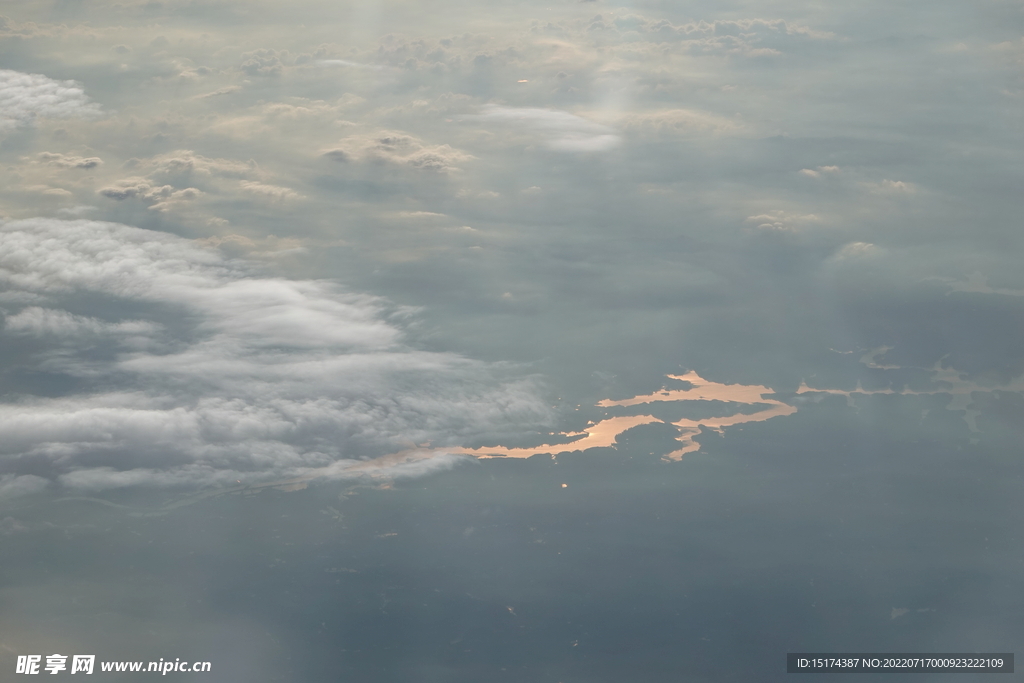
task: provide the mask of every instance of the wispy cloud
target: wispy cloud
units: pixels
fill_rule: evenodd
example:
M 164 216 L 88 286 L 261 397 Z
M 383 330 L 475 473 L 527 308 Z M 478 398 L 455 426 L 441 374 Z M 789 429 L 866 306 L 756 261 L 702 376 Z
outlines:
M 313 62 L 316 66 L 323 67 L 345 67 L 361 69 L 380 70 L 388 68 L 382 65 L 368 64 L 342 59 L 321 59 Z
M 613 128 L 565 111 L 539 108 L 520 108 L 489 104 L 483 107 L 480 114 L 462 116 L 462 120 L 505 124 L 536 133 L 544 137 L 544 144 L 551 149 L 568 152 L 597 152 L 610 150 L 620 144 L 621 138 Z

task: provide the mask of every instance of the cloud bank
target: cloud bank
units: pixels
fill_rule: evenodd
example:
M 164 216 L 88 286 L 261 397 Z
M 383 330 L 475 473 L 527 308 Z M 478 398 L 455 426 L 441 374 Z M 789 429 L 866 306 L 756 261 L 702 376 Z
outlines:
M 346 292 L 328 281 L 292 280 L 269 276 L 245 261 L 223 259 L 220 253 L 179 237 L 113 223 L 35 219 L 6 223 L 0 230 L 0 283 L 36 305 L 5 309 L 4 338 L 32 342 L 28 370 L 64 378 L 69 388 L 55 396 L 8 394 L 0 406 L 0 473 L 7 477 L 30 476 L 92 490 L 121 486 L 251 482 L 344 471 L 337 463 L 375 457 L 424 441 L 440 446 L 470 435 L 502 432 L 547 422 L 548 413 L 532 380 L 509 378 L 509 369 L 448 354 L 419 351 L 405 343 L 401 322 L 411 314 L 378 298 Z M 4 479 L 20 491 L 40 480 Z

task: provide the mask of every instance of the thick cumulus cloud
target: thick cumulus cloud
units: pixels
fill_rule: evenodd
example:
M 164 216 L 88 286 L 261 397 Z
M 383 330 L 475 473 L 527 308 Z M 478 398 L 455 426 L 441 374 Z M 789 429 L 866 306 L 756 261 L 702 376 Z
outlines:
M 81 87 L 73 81 L 58 81 L 39 74 L 30 74 L 7 70 L 0 70 L 0 134 L 5 133 L 24 125 L 29 125 L 38 117 L 63 118 L 81 116 L 94 116 L 100 112 L 99 105 L 90 101 Z
M 5 308 L 4 337 L 31 342 L 31 371 L 67 378 L 69 389 L 50 396 L 8 394 L 0 408 L 0 454 L 6 490 L 28 491 L 55 479 L 65 485 L 96 489 L 135 484 L 166 485 L 265 480 L 339 471 L 339 463 L 377 456 L 426 441 L 441 447 L 454 439 L 545 423 L 547 411 L 530 379 L 502 380 L 503 369 L 449 354 L 420 351 L 405 345 L 400 322 L 411 314 L 378 298 L 344 292 L 330 282 L 282 279 L 261 274 L 252 266 L 178 237 L 112 223 L 37 219 L 7 223 L 0 231 L 0 281 L 10 291 L 45 304 Z M 451 466 L 450 458 L 438 458 L 437 466 Z

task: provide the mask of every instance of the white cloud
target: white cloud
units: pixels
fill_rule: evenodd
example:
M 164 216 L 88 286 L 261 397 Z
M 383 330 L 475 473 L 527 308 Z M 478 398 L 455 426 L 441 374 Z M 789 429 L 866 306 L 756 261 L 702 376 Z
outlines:
M 90 101 L 80 86 L 73 81 L 58 81 L 39 74 L 28 74 L 15 71 L 0 69 L 0 135 L 23 125 L 29 125 L 38 117 L 62 118 L 91 116 L 99 114 L 100 109 L 98 105 Z
M 262 183 L 254 181 L 241 181 L 241 187 L 247 192 L 265 198 L 278 201 L 300 198 L 300 195 L 290 188 Z
M 50 477 L 70 486 L 97 488 L 135 484 L 159 485 L 265 481 L 271 478 L 338 474 L 358 459 L 403 449 L 403 444 L 431 442 L 439 448 L 472 435 L 508 433 L 547 422 L 549 414 L 531 379 L 500 379 L 509 369 L 448 354 L 419 351 L 406 345 L 395 321 L 406 314 L 378 298 L 345 292 L 327 281 L 283 279 L 264 275 L 253 264 L 225 259 L 217 252 L 176 236 L 111 223 L 36 219 L 6 223 L 0 230 L 0 281 L 8 290 L 49 297 L 48 307 L 30 306 L 8 316 L 4 334 L 34 334 L 40 341 L 35 367 L 78 378 L 92 388 L 56 398 L 24 397 L 0 405 L 0 454 L 51 462 Z M 151 346 L 112 345 L 100 360 L 85 345 L 65 343 L 80 334 L 149 334 Z M 70 300 L 105 300 L 103 317 L 66 310 L 59 302 L 70 295 Z M 136 314 L 120 321 L 113 313 L 128 305 Z
M 49 309 L 33 306 L 24 309 L 17 314 L 7 318 L 4 325 L 4 330 L 23 334 L 40 336 L 47 335 L 67 336 L 90 335 L 129 335 L 152 334 L 160 327 L 149 321 L 126 321 L 111 323 L 90 317 L 71 314 L 66 311 Z
M 814 178 L 818 178 L 824 175 L 832 175 L 840 172 L 840 168 L 837 166 L 820 166 L 815 169 L 804 168 L 799 171 L 803 175 Z
M 911 182 L 899 180 L 884 179 L 880 181 L 866 181 L 859 183 L 860 187 L 871 194 L 893 198 L 908 197 L 917 193 L 919 189 L 919 186 Z
M 834 257 L 837 259 L 851 259 L 875 255 L 880 252 L 879 248 L 870 243 L 859 241 L 849 243 L 840 248 Z
M 750 216 L 745 219 L 746 224 L 756 225 L 756 229 L 763 231 L 792 232 L 809 223 L 817 223 L 821 221 L 820 217 L 814 214 L 802 214 L 780 210 L 776 210 L 766 213 Z
M 916 191 L 916 187 L 911 183 L 903 181 L 896 181 L 888 179 L 884 179 L 876 186 L 878 190 L 895 193 L 912 193 Z

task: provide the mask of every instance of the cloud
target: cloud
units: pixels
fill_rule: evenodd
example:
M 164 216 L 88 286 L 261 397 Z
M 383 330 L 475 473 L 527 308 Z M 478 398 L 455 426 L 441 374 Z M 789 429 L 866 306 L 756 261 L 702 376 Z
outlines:
M 254 181 L 241 181 L 241 187 L 247 192 L 265 198 L 278 201 L 289 199 L 295 199 L 301 196 L 290 188 L 262 183 Z
M 745 223 L 756 226 L 758 231 L 795 232 L 803 225 L 820 222 L 821 218 L 814 214 L 801 214 L 779 210 L 746 217 Z
M 624 118 L 623 123 L 625 127 L 641 130 L 649 130 L 661 133 L 724 133 L 737 131 L 743 127 L 739 122 L 709 112 L 685 109 L 672 109 L 631 115 Z
M 614 35 L 623 38 L 631 37 L 653 43 L 664 44 L 676 43 L 697 54 L 719 53 L 758 57 L 776 55 L 789 51 L 811 41 L 833 40 L 836 36 L 832 32 L 819 31 L 806 26 L 792 24 L 780 19 L 763 19 L 759 18 L 735 20 L 698 21 L 675 25 L 664 19 L 653 19 L 628 13 L 617 15 L 598 16 L 586 27 L 591 35 Z
M 330 159 L 341 162 L 356 161 L 372 161 L 389 163 L 424 171 L 443 173 L 459 170 L 458 164 L 471 160 L 473 156 L 447 145 L 429 145 L 422 142 L 419 138 L 403 132 L 393 131 L 379 131 L 361 135 L 351 136 L 343 140 L 337 148 L 325 150 L 320 154 Z
M 38 307 L 28 307 L 16 314 L 7 318 L 4 325 L 4 331 L 37 336 L 51 335 L 66 337 L 84 335 L 123 335 L 152 334 L 158 330 L 159 326 L 147 321 L 124 321 L 116 323 L 110 323 L 94 318 L 76 315 L 60 310 L 55 310 Z
M 1024 296 L 1024 289 L 1018 288 L 993 287 L 989 284 L 988 279 L 984 274 L 978 271 L 970 272 L 963 280 L 959 280 L 952 278 L 938 277 L 932 278 L 943 282 L 950 286 L 950 291 L 991 294 L 999 294 L 1009 296 Z
M 100 113 L 99 105 L 91 102 L 79 85 L 73 81 L 58 81 L 39 74 L 28 74 L 15 71 L 0 69 L 0 134 L 8 132 L 21 126 L 30 125 L 39 117 L 61 118 L 94 116 Z
M 177 150 L 145 160 L 139 160 L 138 165 L 150 167 L 154 172 L 170 174 L 196 174 L 204 176 L 216 176 L 232 178 L 246 178 L 258 173 L 258 166 L 254 160 L 242 161 L 229 159 L 205 157 L 191 150 Z
M 815 169 L 804 168 L 798 172 L 810 178 L 818 178 L 824 175 L 830 175 L 840 173 L 840 168 L 837 166 L 820 166 Z
M 80 217 L 85 214 L 95 211 L 98 207 L 87 205 L 77 205 L 77 206 L 66 208 L 62 208 L 57 211 L 58 215 L 70 217 Z
M 903 181 L 898 181 L 887 179 L 883 179 L 880 183 L 868 185 L 873 191 L 886 193 L 901 194 L 910 194 L 916 192 L 917 188 L 914 184 Z
M 239 68 L 249 76 L 276 76 L 281 74 L 289 53 L 285 50 L 280 52 L 273 49 L 263 48 L 242 54 L 243 60 Z
M 56 167 L 74 169 L 93 169 L 98 167 L 104 163 L 99 157 L 83 157 L 56 153 L 44 152 L 39 154 L 40 160 Z
M 0 536 L 11 535 L 18 533 L 24 532 L 28 530 L 27 526 L 11 516 L 8 516 L 0 520 Z M 2 493 L 0 493 L 0 497 L 2 497 Z
M 103 188 L 98 191 L 99 195 L 118 201 L 136 198 L 148 203 L 151 210 L 166 211 L 172 208 L 178 203 L 195 199 L 205 194 L 201 190 L 191 187 L 177 190 L 171 185 L 153 186 L 148 179 L 137 177 L 131 177 L 115 182 L 114 185 Z
M 295 238 L 280 238 L 274 235 L 269 235 L 264 238 L 256 239 L 236 234 L 203 238 L 195 242 L 210 247 L 216 247 L 229 257 L 266 258 L 272 258 L 287 254 L 305 253 L 307 250 L 302 241 Z
M 387 68 L 382 65 L 368 64 L 342 59 L 322 59 L 314 62 L 315 65 L 321 67 L 347 67 L 360 69 L 381 70 Z
M 146 179 L 135 177 L 118 180 L 115 185 L 101 189 L 98 193 L 103 196 L 119 201 L 138 196 L 144 196 L 149 192 L 154 189 Z
M 30 367 L 78 381 L 76 392 L 54 397 L 22 396 L 0 404 L 0 455 L 9 475 L 22 475 L 17 463 L 31 462 L 37 476 L 41 462 L 48 463 L 47 478 L 69 486 L 98 489 L 127 485 L 188 485 L 322 475 L 336 476 L 362 459 L 402 450 L 408 444 L 430 442 L 437 448 L 474 435 L 509 433 L 550 421 L 534 380 L 515 377 L 510 368 L 412 348 L 398 322 L 411 313 L 374 297 L 346 292 L 327 281 L 282 279 L 261 273 L 257 267 L 175 236 L 111 223 L 33 219 L 7 223 L 0 228 L 0 283 L 9 290 L 49 298 L 47 306 L 31 305 L 8 314 L 3 336 L 31 334 L 39 341 Z M 83 335 L 105 335 L 104 353 L 96 354 L 91 345 L 67 342 Z M 22 491 L 46 482 L 22 478 L 9 480 Z M 97 313 L 73 309 L 90 300 Z
M 234 85 L 230 86 L 226 86 L 210 92 L 195 96 L 195 99 L 202 99 L 221 96 L 238 92 L 241 90 L 241 86 Z
M 33 475 L 19 475 L 7 474 L 5 475 L 0 475 L 0 501 L 38 492 L 47 487 L 49 483 L 45 478 Z
M 251 159 L 246 161 L 205 156 L 190 150 L 176 150 L 148 158 L 131 158 L 123 165 L 137 174 L 113 182 L 96 190 L 99 195 L 119 202 L 134 200 L 148 204 L 151 211 L 168 212 L 208 195 L 214 198 L 229 198 L 248 203 L 255 196 L 275 202 L 298 199 L 304 196 L 288 187 L 264 182 L 268 175 Z M 209 200 L 196 210 L 211 206 Z M 194 211 L 188 215 L 195 217 Z
M 870 243 L 859 241 L 849 243 L 843 246 L 835 255 L 835 259 L 852 259 L 875 255 L 880 252 L 879 248 Z
M 539 108 L 521 108 L 490 104 L 486 104 L 482 109 L 480 114 L 462 116 L 462 120 L 500 123 L 533 132 L 544 137 L 546 146 L 555 150 L 569 152 L 606 151 L 620 145 L 621 139 L 612 128 L 565 111 Z

